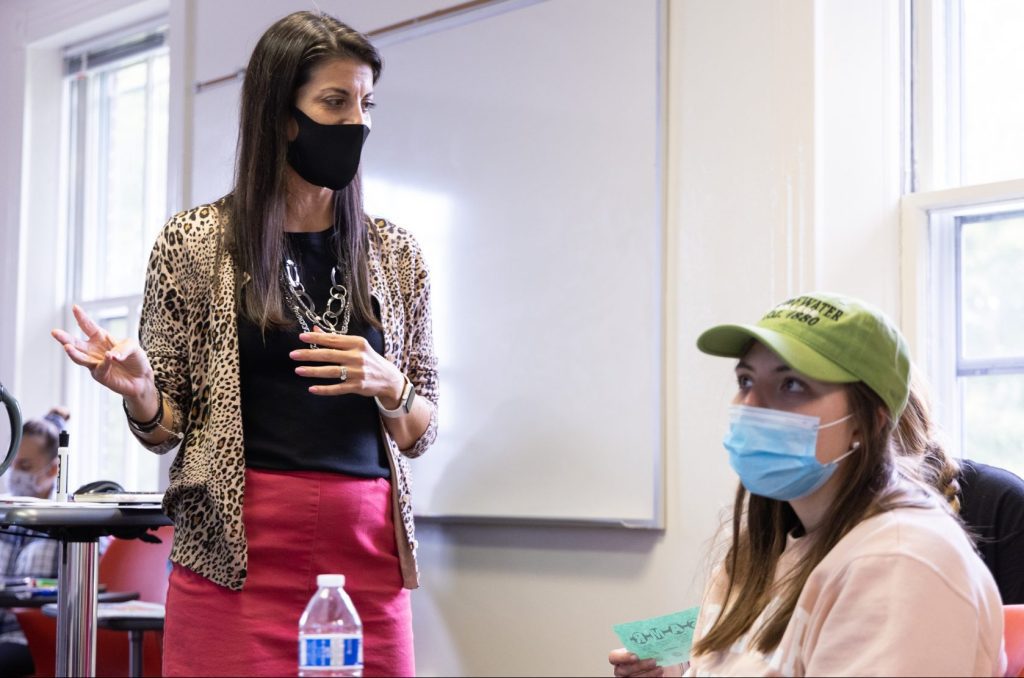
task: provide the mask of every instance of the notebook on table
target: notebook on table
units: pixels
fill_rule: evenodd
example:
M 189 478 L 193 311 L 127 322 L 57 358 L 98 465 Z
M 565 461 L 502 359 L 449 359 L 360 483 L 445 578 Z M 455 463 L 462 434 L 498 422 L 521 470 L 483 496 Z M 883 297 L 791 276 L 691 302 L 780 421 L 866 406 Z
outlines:
M 143 492 L 95 492 L 77 493 L 73 495 L 74 502 L 89 503 L 115 504 L 124 506 L 139 505 L 159 505 L 164 497 L 162 492 Z

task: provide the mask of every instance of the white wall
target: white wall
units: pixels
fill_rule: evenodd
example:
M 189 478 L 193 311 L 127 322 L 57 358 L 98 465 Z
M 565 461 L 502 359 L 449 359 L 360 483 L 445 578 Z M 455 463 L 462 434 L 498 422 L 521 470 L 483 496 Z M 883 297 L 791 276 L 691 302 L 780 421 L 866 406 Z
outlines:
M 901 130 L 897 120 L 900 115 L 900 2 L 877 1 L 852 3 L 839 0 L 817 0 L 818 37 L 817 96 L 819 186 L 815 267 L 820 287 L 860 296 L 877 304 L 897 321 L 900 317 L 899 241 L 899 203 L 901 187 Z
M 720 447 L 732 365 L 700 355 L 692 346 L 704 327 L 723 320 L 753 320 L 776 300 L 802 289 L 821 287 L 862 295 L 898 317 L 899 69 L 898 3 L 882 0 L 670 0 L 669 9 L 666 289 L 667 404 L 666 451 L 667 530 L 660 533 L 616 529 L 420 524 L 423 587 L 413 595 L 418 666 L 422 675 L 607 675 L 606 651 L 615 644 L 611 624 L 696 605 L 708 561 L 706 551 L 736 483 Z M 22 210 L 20 158 L 26 42 L 116 9 L 133 6 L 132 0 L 10 0 L 0 6 L 0 143 L 7 151 L 0 159 L 0 378 L 8 384 L 16 360 L 52 360 L 53 350 L 33 354 L 29 347 L 47 342 L 28 323 L 18 336 L 11 325 L 17 303 L 15 266 Z M 232 72 L 266 24 L 290 10 L 308 8 L 309 2 L 169 0 L 174 44 L 181 50 L 171 68 L 180 120 L 171 137 L 189 147 L 190 83 Z M 445 0 L 374 3 L 320 0 L 319 5 L 366 31 L 453 3 Z M 33 412 L 48 405 L 57 386 L 49 380 L 33 387 Z M 188 203 L 188 177 L 178 176 L 171 194 Z M 30 386 L 25 375 L 16 386 Z

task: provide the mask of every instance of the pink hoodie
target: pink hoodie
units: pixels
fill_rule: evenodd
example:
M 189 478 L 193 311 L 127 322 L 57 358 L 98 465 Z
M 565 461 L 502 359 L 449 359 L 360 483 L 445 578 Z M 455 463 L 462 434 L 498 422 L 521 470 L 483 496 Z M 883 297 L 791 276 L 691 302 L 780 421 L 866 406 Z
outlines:
M 813 570 L 801 593 L 793 615 L 778 647 L 766 656 L 749 646 L 750 631 L 727 651 L 693 657 L 687 675 L 770 676 L 839 675 L 1002 676 L 1006 669 L 1001 600 L 994 580 L 956 521 L 937 503 L 928 508 L 900 508 L 872 517 L 852 529 Z M 719 568 L 708 588 L 697 625 L 696 640 L 705 635 L 721 610 L 726 584 L 723 568 Z M 776 582 L 800 560 L 813 534 L 797 539 L 791 537 L 777 569 Z M 774 599 L 753 627 L 759 628 L 778 599 Z

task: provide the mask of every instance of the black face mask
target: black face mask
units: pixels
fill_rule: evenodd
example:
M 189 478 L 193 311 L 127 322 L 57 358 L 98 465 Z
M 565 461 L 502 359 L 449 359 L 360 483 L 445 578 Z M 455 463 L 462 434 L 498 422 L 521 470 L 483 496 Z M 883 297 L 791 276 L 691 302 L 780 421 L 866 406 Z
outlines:
M 362 146 L 371 129 L 363 124 L 334 124 L 328 125 L 317 123 L 294 106 L 292 112 L 299 129 L 297 136 L 289 145 L 287 159 L 292 168 L 307 182 L 334 190 L 343 190 L 355 176 L 359 166 Z

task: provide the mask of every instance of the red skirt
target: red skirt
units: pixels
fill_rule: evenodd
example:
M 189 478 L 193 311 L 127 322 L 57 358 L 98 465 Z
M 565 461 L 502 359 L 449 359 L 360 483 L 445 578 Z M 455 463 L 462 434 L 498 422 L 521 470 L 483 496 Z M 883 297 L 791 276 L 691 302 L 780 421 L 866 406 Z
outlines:
M 364 639 L 364 676 L 410 676 L 415 674 L 409 590 L 403 588 L 390 501 L 390 482 L 385 479 L 363 479 L 334 473 L 305 471 L 284 472 L 247 469 L 243 512 L 248 548 L 247 578 L 242 592 L 228 590 L 175 563 L 172 569 L 167 596 L 163 654 L 163 676 L 296 676 L 298 661 L 298 620 L 316 589 L 316 576 L 322 573 L 346 574 L 346 588 L 362 620 Z

